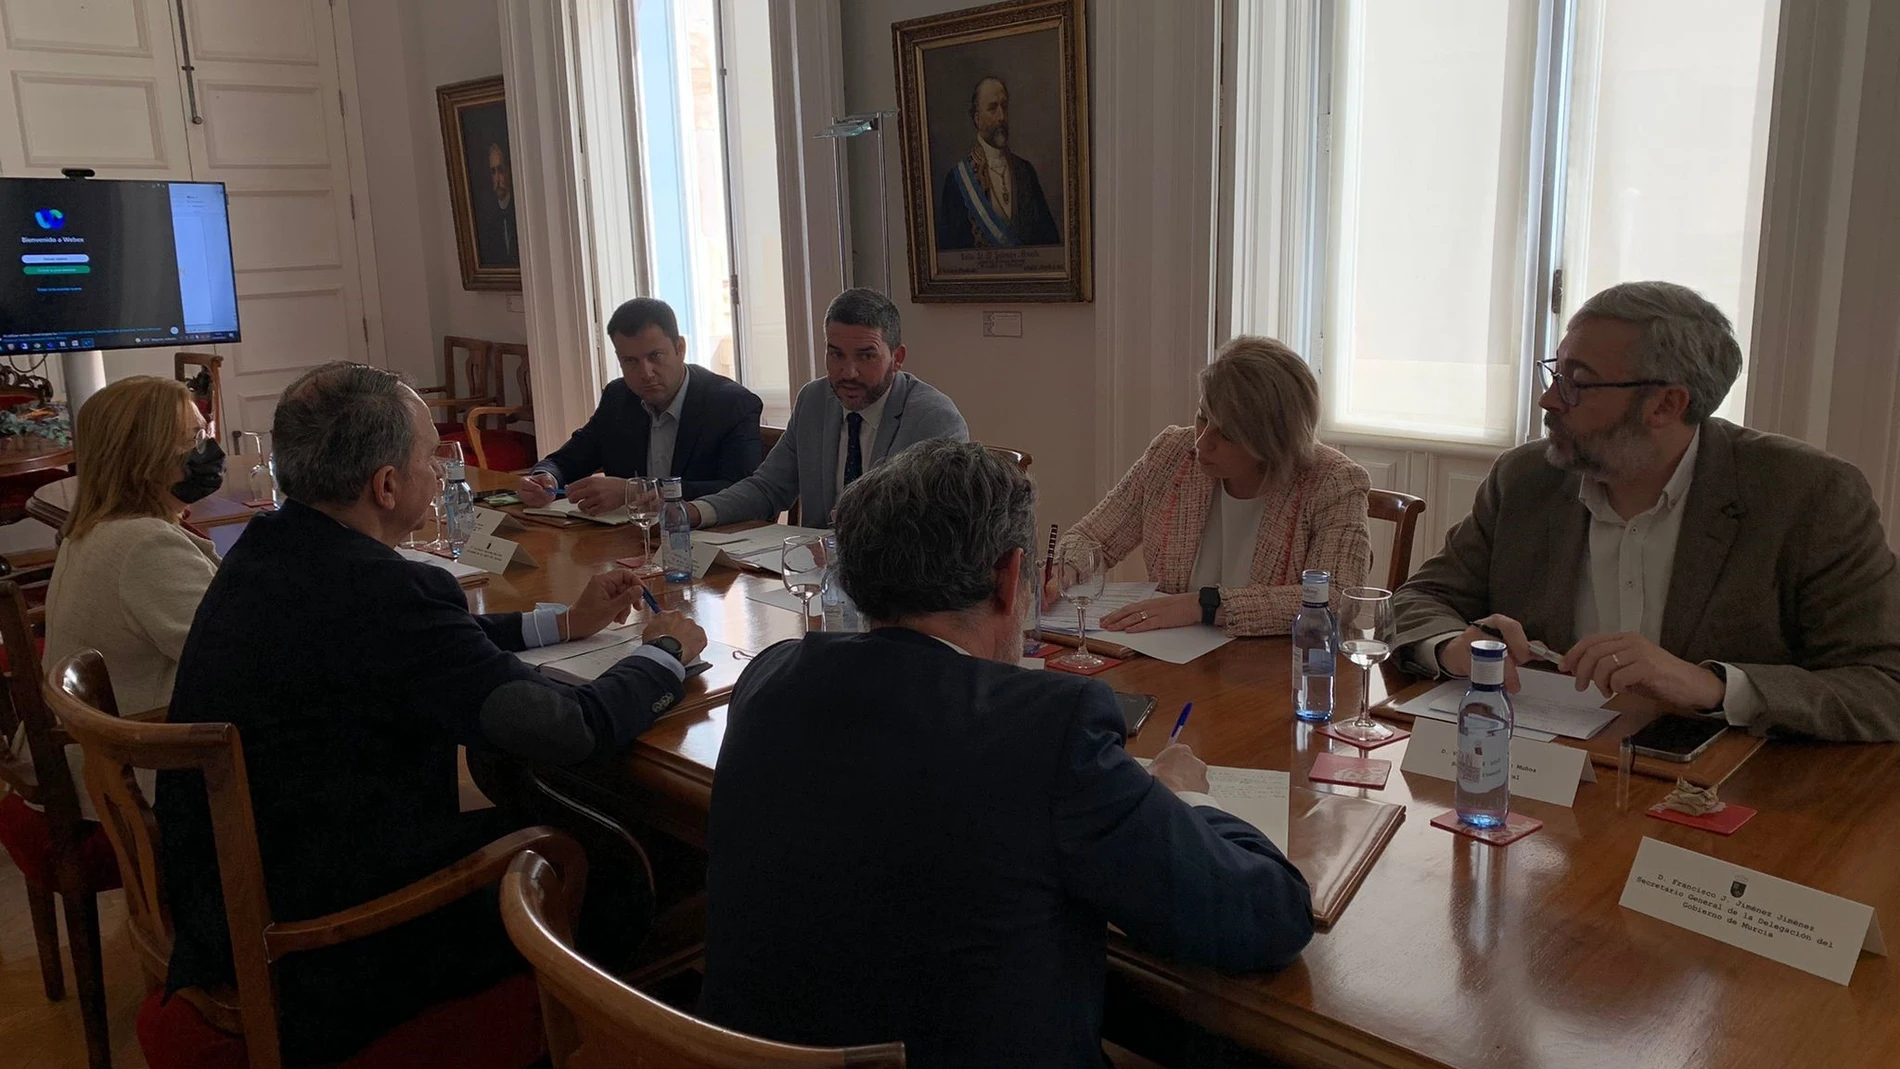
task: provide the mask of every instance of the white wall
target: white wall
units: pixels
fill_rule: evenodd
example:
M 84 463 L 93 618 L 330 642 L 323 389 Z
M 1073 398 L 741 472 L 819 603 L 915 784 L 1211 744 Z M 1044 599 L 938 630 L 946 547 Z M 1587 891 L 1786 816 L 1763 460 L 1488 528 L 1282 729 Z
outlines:
M 501 47 L 497 7 L 486 0 L 353 0 L 351 12 L 368 181 L 375 228 L 373 252 L 379 272 L 387 366 L 426 386 L 440 381 L 441 337 L 450 334 L 513 342 L 525 341 L 525 320 L 518 295 L 463 290 L 451 214 L 436 91 L 439 86 L 501 73 Z

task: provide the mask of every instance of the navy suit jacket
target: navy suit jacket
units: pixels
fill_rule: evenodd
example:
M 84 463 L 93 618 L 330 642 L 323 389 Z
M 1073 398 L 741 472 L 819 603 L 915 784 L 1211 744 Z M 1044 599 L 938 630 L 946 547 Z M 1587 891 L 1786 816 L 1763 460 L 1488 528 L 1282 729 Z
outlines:
M 815 634 L 765 650 L 736 686 L 712 790 L 707 964 L 700 1012 L 721 1025 L 781 1041 L 827 1046 L 902 1040 L 911 1067 L 1099 1066 L 1107 923 L 1114 923 L 1146 951 L 1231 971 L 1274 969 L 1292 961 L 1313 932 L 1308 889 L 1297 869 L 1257 830 L 1220 810 L 1191 807 L 1149 776 L 1123 749 L 1124 724 L 1111 690 L 1099 681 L 974 659 L 918 632 L 892 628 L 861 635 Z
M 240 731 L 267 894 L 276 921 L 295 921 L 346 909 L 414 882 L 482 845 L 489 838 L 459 814 L 457 745 L 493 748 L 482 712 L 491 694 L 505 685 L 545 688 L 574 697 L 601 754 L 627 743 L 682 694 L 681 684 L 654 661 L 628 657 L 585 688 L 555 683 L 510 653 L 524 648 L 520 613 L 472 615 L 455 580 L 443 569 L 406 560 L 374 539 L 294 500 L 249 522 L 204 595 L 180 658 L 169 719 L 173 723 L 230 722 Z M 337 1061 L 362 1042 L 479 979 L 497 960 L 478 945 L 484 930 L 505 950 L 491 897 L 484 912 L 479 896 L 386 933 L 286 958 L 279 971 L 285 1046 L 313 1059 Z M 164 849 L 161 871 L 175 929 L 168 988 L 215 985 L 232 979 L 229 934 L 207 799 L 198 772 L 168 771 L 159 774 L 155 806 Z
M 685 500 L 713 494 L 754 473 L 763 458 L 760 434 L 761 398 L 743 386 L 704 367 L 689 364 L 686 398 L 680 415 L 671 471 L 657 474 L 646 470 L 651 420 L 639 397 L 620 378 L 606 385 L 594 415 L 561 448 L 543 460 L 554 465 L 561 485 L 598 472 L 617 477 L 680 476 Z

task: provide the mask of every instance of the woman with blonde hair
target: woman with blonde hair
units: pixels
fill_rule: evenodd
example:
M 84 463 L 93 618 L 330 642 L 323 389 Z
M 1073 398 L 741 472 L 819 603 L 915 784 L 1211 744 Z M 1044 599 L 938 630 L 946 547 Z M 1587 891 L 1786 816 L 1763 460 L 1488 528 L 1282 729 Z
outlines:
M 1107 630 L 1138 632 L 1206 622 L 1236 635 L 1286 635 L 1301 603 L 1301 571 L 1321 568 L 1331 573 L 1334 599 L 1342 588 L 1361 584 L 1371 563 L 1366 511 L 1370 477 L 1357 463 L 1317 440 L 1320 404 L 1318 384 L 1303 360 L 1277 340 L 1244 334 L 1224 344 L 1200 375 L 1201 397 L 1194 426 L 1163 429 L 1111 493 L 1065 535 L 1056 551 L 1061 558 L 1083 545 L 1098 547 L 1110 567 L 1141 547 L 1148 580 L 1156 584 L 1161 596 L 1128 606 L 1103 619 Z
M 217 442 L 206 436 L 204 421 L 183 382 L 138 375 L 114 382 L 92 395 L 79 410 L 73 427 L 77 491 L 55 562 L 47 597 L 45 658 L 49 664 L 84 648 L 97 649 L 105 659 L 119 708 L 129 714 L 168 705 L 178 661 L 198 605 L 220 562 L 211 543 L 185 530 L 181 520 L 188 506 L 218 490 L 222 482 L 224 455 Z M 83 790 L 80 799 L 85 817 L 97 819 Z

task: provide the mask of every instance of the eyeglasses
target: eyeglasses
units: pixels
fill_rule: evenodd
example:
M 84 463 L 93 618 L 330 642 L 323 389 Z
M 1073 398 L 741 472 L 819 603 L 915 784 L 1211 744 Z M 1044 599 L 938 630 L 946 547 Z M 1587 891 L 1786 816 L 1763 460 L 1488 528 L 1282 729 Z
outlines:
M 1548 391 L 1554 383 L 1559 400 L 1566 406 L 1576 406 L 1581 402 L 1583 390 L 1607 388 L 1632 388 L 1675 385 L 1669 381 L 1652 379 L 1611 382 L 1579 382 L 1571 376 L 1558 370 L 1556 360 L 1537 361 L 1540 385 L 1544 391 Z

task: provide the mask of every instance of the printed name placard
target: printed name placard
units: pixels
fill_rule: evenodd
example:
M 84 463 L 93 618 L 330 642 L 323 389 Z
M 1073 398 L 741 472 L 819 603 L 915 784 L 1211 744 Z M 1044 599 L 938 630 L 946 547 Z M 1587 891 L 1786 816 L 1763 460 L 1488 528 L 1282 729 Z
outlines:
M 490 534 L 477 534 L 464 546 L 460 561 L 499 575 L 504 572 L 511 562 L 517 562 L 530 567 L 538 567 L 538 563 L 527 550 L 516 543 Z
M 1641 843 L 1620 900 L 1619 905 L 1844 985 L 1849 984 L 1860 951 L 1886 955 L 1874 908 L 1647 837 Z
M 474 534 L 478 536 L 494 535 L 500 530 L 519 528 L 521 524 L 507 513 L 477 505 L 474 510 L 475 518 Z
M 1585 750 L 1516 737 L 1511 739 L 1511 767 L 1509 790 L 1512 795 L 1566 807 L 1573 806 L 1579 782 L 1596 780 Z M 1417 717 L 1400 770 L 1456 781 L 1457 731 L 1455 724 Z

